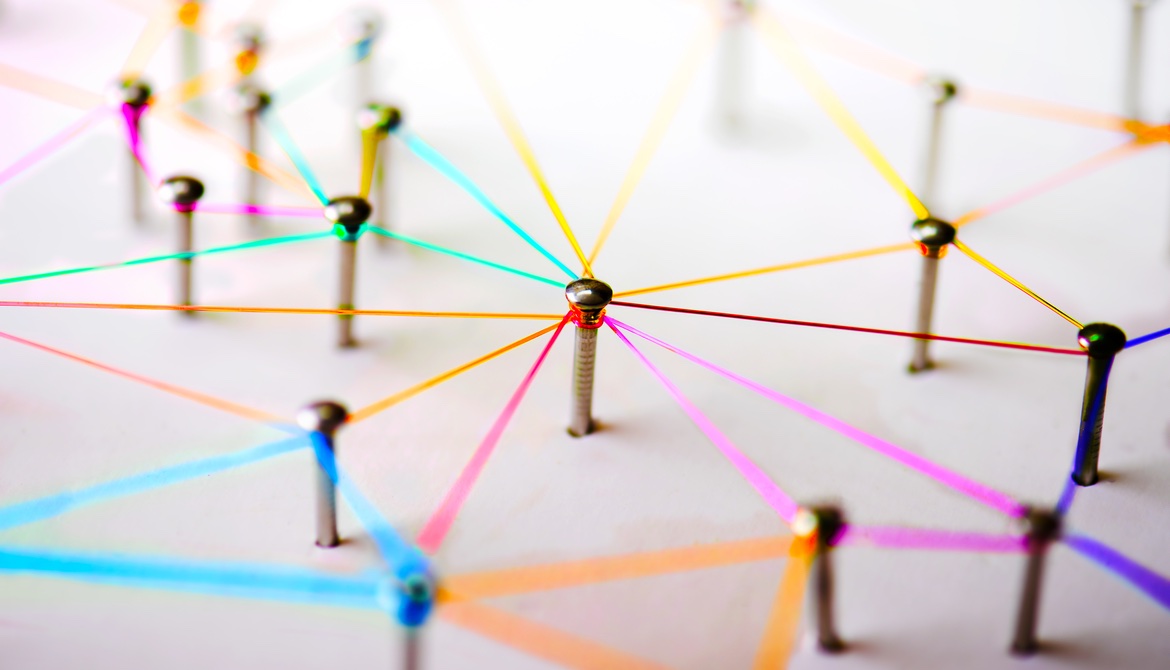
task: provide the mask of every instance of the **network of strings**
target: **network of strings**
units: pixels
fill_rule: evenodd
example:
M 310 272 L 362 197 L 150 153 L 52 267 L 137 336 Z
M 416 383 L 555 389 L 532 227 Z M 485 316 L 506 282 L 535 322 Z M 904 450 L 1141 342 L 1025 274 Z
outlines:
M 754 660 L 757 668 L 783 668 L 795 648 L 816 541 L 800 524 L 803 507 L 743 452 L 642 351 L 650 345 L 664 349 L 1008 517 L 1023 520 L 1030 508 L 1008 495 L 626 323 L 626 316 L 647 310 L 975 346 L 1017 350 L 1038 356 L 1087 356 L 1084 348 L 1069 348 L 640 303 L 631 298 L 879 256 L 925 250 L 910 240 L 716 275 L 617 291 L 603 329 L 627 347 L 739 474 L 795 533 L 789 536 L 719 543 L 487 572 L 441 575 L 432 563 L 555 342 L 574 324 L 573 314 L 264 307 L 190 304 L 0 301 L 5 308 L 208 312 L 336 316 L 340 318 L 503 319 L 547 322 L 535 332 L 351 412 L 348 424 L 359 423 L 527 344 L 539 344 L 539 354 L 416 537 L 405 537 L 337 463 L 288 418 L 129 371 L 39 342 L 0 332 L 2 339 L 287 432 L 286 438 L 243 451 L 194 461 L 0 508 L 0 531 L 59 516 L 80 507 L 228 470 L 309 448 L 375 543 L 386 567 L 382 573 L 345 576 L 309 569 L 0 546 L 0 572 L 77 580 L 384 611 L 408 628 L 422 627 L 431 610 L 451 623 L 568 667 L 658 667 L 648 661 L 489 605 L 491 598 L 784 558 L 788 559 Z M 703 6 L 709 15 L 672 73 L 595 241 L 585 246 L 575 234 L 506 95 L 458 7 L 450 0 L 435 0 L 486 99 L 574 253 L 568 260 L 547 250 L 450 159 L 404 125 L 362 129 L 362 168 L 358 194 L 369 197 L 388 141 L 397 142 L 476 201 L 501 225 L 500 234 L 516 235 L 547 263 L 547 273 L 537 274 L 371 224 L 363 232 L 562 289 L 568 281 L 588 277 L 665 137 L 690 85 L 730 23 L 748 27 L 788 69 L 838 129 L 906 205 L 910 220 L 929 220 L 933 213 L 890 163 L 804 51 L 809 47 L 910 87 L 920 87 L 928 75 L 922 67 L 800 17 L 750 3 Z M 0 172 L 0 188 L 20 188 L 20 175 L 101 123 L 117 124 L 148 183 L 155 187 L 163 181 L 152 168 L 150 147 L 136 129 L 142 114 L 197 138 L 303 202 L 302 206 L 198 202 L 196 216 L 247 215 L 321 220 L 319 232 L 253 240 L 243 243 L 0 278 L 2 285 L 321 240 L 340 235 L 322 216 L 329 197 L 295 138 L 306 130 L 282 123 L 280 107 L 343 70 L 369 60 L 376 36 L 370 33 L 345 46 L 316 67 L 276 90 L 258 120 L 295 169 L 255 153 L 189 111 L 190 103 L 211 92 L 241 83 L 257 68 L 294 50 L 294 42 L 241 51 L 234 59 L 153 94 L 141 110 L 10 65 L 0 65 L 0 85 L 84 111 L 76 121 Z M 1170 139 L 1170 127 L 964 85 L 956 103 L 1116 133 L 1126 138 L 1119 145 L 951 221 L 960 234 L 950 246 L 1080 330 L 1086 326 L 960 239 L 965 227 Z M 846 524 L 830 543 L 838 548 L 861 545 L 901 549 L 1025 554 L 1029 543 L 1024 535 Z M 143 2 L 123 2 L 149 19 L 114 80 L 138 77 L 164 41 L 177 31 L 222 40 L 200 3 Z M 1170 610 L 1170 580 L 1076 529 L 1066 529 L 1058 540 Z M 435 580 L 416 617 L 403 617 L 401 585 L 419 574 Z M 1070 481 L 1053 507 L 1062 515 L 1073 505 L 1077 487 Z M 1170 328 L 1129 339 L 1126 350 L 1170 334 Z M 274 3 L 258 0 L 244 15 L 258 22 Z

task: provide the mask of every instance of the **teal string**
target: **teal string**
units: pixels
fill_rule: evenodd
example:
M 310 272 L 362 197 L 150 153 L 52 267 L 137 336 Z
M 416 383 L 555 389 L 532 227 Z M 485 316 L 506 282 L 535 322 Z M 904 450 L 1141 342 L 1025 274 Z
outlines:
M 474 256 L 426 242 L 381 228 L 373 226 L 368 226 L 367 230 L 376 234 L 389 238 L 394 239 L 425 249 L 465 260 L 554 286 L 563 287 L 564 283 L 507 266 Z
M 295 77 L 281 86 L 271 97 L 271 107 L 283 107 L 303 96 L 346 67 L 361 60 L 364 53 L 368 53 L 368 49 L 363 52 L 362 42 L 355 42 L 304 73 Z
M 272 107 L 268 107 L 260 116 L 270 133 L 293 163 L 303 179 L 323 206 L 330 202 L 319 181 L 305 157 L 293 140 L 287 129 L 277 116 Z

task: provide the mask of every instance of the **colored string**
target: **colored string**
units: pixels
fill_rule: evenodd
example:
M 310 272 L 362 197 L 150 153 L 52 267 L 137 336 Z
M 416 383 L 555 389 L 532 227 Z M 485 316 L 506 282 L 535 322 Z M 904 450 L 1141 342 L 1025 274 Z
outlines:
M 61 104 L 85 110 L 89 110 L 105 103 L 102 96 L 73 86 L 0 63 L 0 86 L 22 91 Z
M 861 126 L 825 81 L 818 73 L 780 23 L 760 6 L 750 14 L 753 24 L 759 28 L 767 44 L 797 77 L 810 94 L 837 126 L 908 205 L 919 219 L 927 218 L 931 213 L 911 190 L 865 132 Z
M 915 549 L 995 553 L 1010 553 L 1021 552 L 1026 549 L 1026 538 L 1018 536 L 912 528 L 848 525 L 837 543 L 841 546 L 869 546 L 891 549 Z
M 1129 141 L 1126 143 L 1094 156 L 1021 191 L 996 202 L 964 214 L 953 222 L 956 227 L 960 228 L 974 221 L 987 217 L 1075 180 L 1092 172 L 1115 162 L 1120 159 L 1134 154 L 1152 145 Z
M 787 561 L 763 635 L 753 665 L 753 670 L 781 670 L 787 667 L 790 658 L 796 647 L 798 631 L 812 557 L 803 555 L 794 555 Z
M 140 129 L 141 119 L 148 108 L 147 106 L 135 106 L 124 102 L 121 107 L 128 146 L 135 160 L 142 170 L 152 187 L 156 187 L 159 183 L 153 170 L 145 155 Z
M 887 335 L 917 339 L 939 341 L 1051 353 L 1082 356 L 1086 353 L 1080 349 L 1058 348 L 1027 344 L 935 335 L 928 333 L 921 333 L 813 322 L 701 310 L 626 302 L 614 300 L 611 305 L 666 312 L 726 318 L 751 321 L 875 334 Z
M 378 595 L 381 585 L 372 575 L 341 577 L 294 567 L 222 562 L 202 562 L 172 559 L 133 557 L 124 555 L 71 552 L 6 547 L 0 549 L 0 573 L 37 574 L 84 582 L 205 594 L 224 597 L 243 597 L 301 603 L 373 609 L 379 608 Z
M 1063 516 L 1067 514 L 1075 500 L 1076 492 L 1079 487 L 1069 475 L 1066 479 L 1056 506 L 1056 511 L 1058 515 Z
M 554 324 L 497 349 L 487 354 L 385 398 L 352 413 L 349 422 L 354 423 L 367 419 L 428 389 L 438 385 L 520 346 L 558 328 L 558 324 Z M 564 319 L 559 314 L 556 319 Z
M 552 663 L 559 667 L 577 670 L 666 670 L 661 666 L 565 632 L 477 602 L 462 602 L 439 609 L 439 616 L 446 621 Z
M 237 452 L 207 458 L 158 469 L 76 490 L 35 499 L 0 508 L 0 531 L 56 517 L 81 507 L 179 483 L 229 470 L 265 460 L 294 451 L 307 445 L 303 437 L 293 437 Z
M 456 251 L 385 229 L 370 225 L 367 230 L 387 238 L 394 239 L 425 249 L 482 265 L 547 284 L 560 288 L 564 288 L 564 283 L 520 270 L 461 252 Z
M 571 278 L 576 279 L 578 275 L 541 245 L 499 208 L 461 171 L 413 132 L 400 128 L 393 132 L 405 145 L 413 153 L 465 191 L 481 205 L 522 239 Z
M 749 270 L 729 273 L 630 290 L 616 293 L 615 298 L 627 297 L 742 278 L 851 260 L 909 250 L 918 248 L 915 243 L 902 243 L 890 245 L 775 265 Z
M 325 194 L 321 185 L 304 155 L 294 141 L 276 114 L 273 107 L 269 106 L 259 115 L 262 121 L 284 152 L 293 163 L 306 184 L 320 203 L 325 206 L 329 203 L 329 199 Z
M 560 322 L 533 365 L 525 376 L 457 479 L 419 533 L 417 540 L 419 547 L 431 554 L 437 552 L 475 484 L 499 442 L 507 426 L 516 412 L 523 398 L 552 347 L 557 340 L 568 320 L 567 314 Z
M 71 353 L 9 334 L 0 332 L 0 338 L 24 345 L 71 360 L 162 391 L 244 418 L 271 424 L 280 427 L 284 421 L 281 417 L 201 393 L 126 371 Z
M 1064 543 L 1083 556 L 1091 560 L 1131 585 L 1165 609 L 1170 610 L 1170 579 L 1153 571 L 1096 540 L 1080 534 L 1067 534 L 1062 538 Z
M 93 303 L 0 301 L 0 307 L 24 307 L 161 311 L 182 311 L 224 313 L 249 313 L 295 315 L 341 315 L 364 316 L 415 317 L 503 319 L 528 320 L 560 320 L 563 315 L 557 314 L 507 313 L 485 312 L 451 312 L 353 309 L 253 307 L 190 305 Z
M 866 43 L 807 20 L 788 12 L 784 12 L 772 7 L 772 11 L 798 39 L 807 40 L 813 48 L 829 53 L 859 68 L 911 85 L 917 85 L 928 75 L 919 65 Z
M 1170 334 L 1170 328 L 1157 331 L 1129 340 L 1125 346 L 1126 349 L 1151 341 L 1158 339 Z
M 502 89 L 487 65 L 487 61 L 479 51 L 469 29 L 449 0 L 436 0 L 455 36 L 457 42 L 464 54 L 484 95 L 511 143 L 537 185 L 562 231 L 582 265 L 585 276 L 593 277 L 591 265 L 569 225 L 539 165 L 535 154 L 503 93 Z
M 1128 119 L 1119 116 L 1038 100 L 1016 95 L 963 86 L 959 90 L 958 99 L 965 104 L 986 109 L 1020 115 L 1029 116 L 1087 127 L 1118 132 L 1124 132 L 1127 128 Z
M 376 128 L 370 128 L 361 130 L 361 144 L 362 148 L 360 186 L 359 193 L 360 197 L 368 199 L 372 187 L 379 148 L 386 135 Z
M 1014 517 L 1021 517 L 1025 512 L 1025 507 L 1007 495 L 933 463 L 922 457 L 862 431 L 840 420 L 698 357 L 612 318 L 606 317 L 611 324 L 675 353 L 690 361 L 739 384 L 802 415 L 811 420 L 860 444 L 897 461 L 933 479 L 939 483 L 997 510 Z
M 692 404 L 672 382 L 619 330 L 620 323 L 606 316 L 605 321 L 619 338 L 663 385 L 692 421 L 787 524 L 791 525 L 795 519 L 798 507 L 794 501 L 783 491 L 753 462 L 733 445 L 696 406 Z
M 974 261 L 992 272 L 1049 309 L 1079 329 L 1083 328 L 1083 324 L 1038 295 L 1033 291 L 977 253 L 972 250 L 964 243 L 955 238 L 953 245 Z
M 173 7 L 168 4 L 155 11 L 150 17 L 133 46 L 121 70 L 122 76 L 128 78 L 136 77 L 140 75 L 151 58 L 179 21 Z
M 297 177 L 289 173 L 256 154 L 248 151 L 219 131 L 210 127 L 181 110 L 167 107 L 158 107 L 153 110 L 153 116 L 167 121 L 201 137 L 213 147 L 228 154 L 241 165 L 260 174 L 287 191 L 312 200 L 316 200 L 316 195 Z
M 0 278 L 0 285 L 10 284 L 80 273 L 142 265 L 172 260 L 183 259 L 257 248 L 325 238 L 333 234 L 329 231 L 255 240 L 239 244 L 194 251 L 147 257 L 106 264 L 73 268 L 4 278 Z
M 440 601 L 453 602 L 469 599 L 478 600 L 526 593 L 569 588 L 604 582 L 636 579 L 660 575 L 713 568 L 774 559 L 787 556 L 793 541 L 789 536 L 764 538 L 596 558 L 551 564 L 448 576 L 444 578 L 439 595 Z
M 0 171 L 0 184 L 4 183 L 51 155 L 104 117 L 110 112 L 106 106 L 99 106 L 89 111 L 76 121 L 35 148 L 24 155 L 12 164 Z
M 278 108 L 286 106 L 297 100 L 360 59 L 361 51 L 357 42 L 345 46 L 342 51 L 334 54 L 311 69 L 299 75 L 280 86 L 271 96 L 271 107 Z
M 294 217 L 323 219 L 324 215 L 322 209 L 317 207 L 266 206 L 249 204 L 219 204 L 198 202 L 195 206 L 195 211 L 210 214 L 239 214 L 256 215 L 272 217 Z
M 203 72 L 156 95 L 154 104 L 160 106 L 170 106 L 186 104 L 212 91 L 236 82 L 240 80 L 241 76 L 233 62 L 221 65 Z
M 619 187 L 618 193 L 606 217 L 588 258 L 590 263 L 594 263 L 641 180 L 666 133 L 699 69 L 714 47 L 719 34 L 712 22 L 705 22 L 691 43 L 669 81 L 666 91 L 654 113 L 651 122 Z

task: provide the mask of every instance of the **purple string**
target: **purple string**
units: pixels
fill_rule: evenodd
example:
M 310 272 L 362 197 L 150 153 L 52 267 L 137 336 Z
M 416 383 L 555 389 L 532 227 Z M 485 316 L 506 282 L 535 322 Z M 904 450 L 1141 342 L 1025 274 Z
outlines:
M 838 540 L 837 544 L 844 546 L 870 546 L 895 549 L 917 549 L 986 552 L 1019 552 L 1025 550 L 1026 538 L 1019 536 L 999 535 L 971 532 L 957 532 L 941 530 L 872 526 L 850 526 L 846 527 L 844 533 Z
M 1056 510 L 1059 515 L 1064 516 L 1069 510 L 1074 501 L 1077 488 L 1079 488 L 1070 475 L 1066 481 L 1056 506 Z
M 667 349 L 695 363 L 744 386 L 824 426 L 928 476 L 942 484 L 1013 517 L 1023 517 L 1027 508 L 1009 496 L 949 470 L 913 453 L 864 432 L 820 411 L 738 375 L 611 318 L 606 318 L 611 324 Z
M 1170 609 L 1170 578 L 1158 574 L 1098 541 L 1083 535 L 1068 534 L 1062 539 L 1066 544 L 1079 553 L 1115 574 L 1142 592 L 1164 608 Z
M 288 217 L 323 218 L 323 210 L 319 208 L 292 207 L 278 206 L 265 206 L 246 204 L 211 204 L 197 203 L 196 211 L 213 214 L 245 214 L 278 217 Z
M 659 369 L 653 365 L 645 355 L 633 345 L 625 335 L 614 326 L 621 325 L 607 317 L 605 321 L 615 333 L 659 380 L 696 425 L 702 431 L 777 513 L 790 525 L 794 522 L 798 508 L 797 504 L 772 481 L 760 468 L 741 452 L 703 415 Z
M 92 110 L 62 131 L 20 158 L 0 172 L 0 185 L 47 157 L 108 113 L 108 107 L 99 107 Z
M 141 167 L 149 182 L 152 186 L 158 184 L 153 171 L 147 161 L 141 145 L 140 120 L 148 107 L 144 105 L 134 105 L 122 103 L 122 113 L 126 123 L 127 140 L 132 154 Z

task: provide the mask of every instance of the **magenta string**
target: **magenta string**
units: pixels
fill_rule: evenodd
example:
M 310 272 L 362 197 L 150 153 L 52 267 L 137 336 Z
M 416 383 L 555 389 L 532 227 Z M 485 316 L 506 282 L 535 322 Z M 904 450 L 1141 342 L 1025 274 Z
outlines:
M 49 156 L 103 117 L 110 111 L 104 106 L 91 110 L 65 129 L 20 158 L 0 172 L 0 185 Z
M 1021 536 L 895 527 L 865 526 L 855 526 L 849 525 L 837 541 L 839 546 L 870 546 L 894 549 L 914 549 L 1012 553 L 1023 551 L 1026 545 L 1025 538 Z
M 631 341 L 615 326 L 622 325 L 607 317 L 605 321 L 617 335 L 666 388 L 687 415 L 751 485 L 779 515 L 784 521 L 791 525 L 794 521 L 798 510 L 797 504 L 772 481 L 759 467 L 740 451 L 681 392 Z
M 122 113 L 125 123 L 127 138 L 130 150 L 146 176 L 149 183 L 153 186 L 158 184 L 154 172 L 146 159 L 141 140 L 140 121 L 148 106 L 138 106 L 122 103 Z
M 425 551 L 432 554 L 438 550 L 469 494 L 499 442 L 505 429 L 515 413 L 537 373 L 568 320 L 567 314 L 561 321 L 535 362 L 511 397 L 504 409 L 495 421 L 452 487 L 445 496 L 437 510 L 431 516 L 417 537 L 418 545 Z
M 323 218 L 323 210 L 319 208 L 287 206 L 265 206 L 246 204 L 226 204 L 200 203 L 195 207 L 198 212 L 213 214 L 242 214 L 279 217 Z
M 1022 517 L 1025 513 L 1025 507 L 1007 495 L 958 474 L 917 455 L 849 425 L 838 419 L 702 359 L 641 331 L 611 318 L 607 318 L 613 325 L 669 350 L 693 362 L 754 391 L 828 428 L 928 476 L 940 483 L 1013 517 Z

